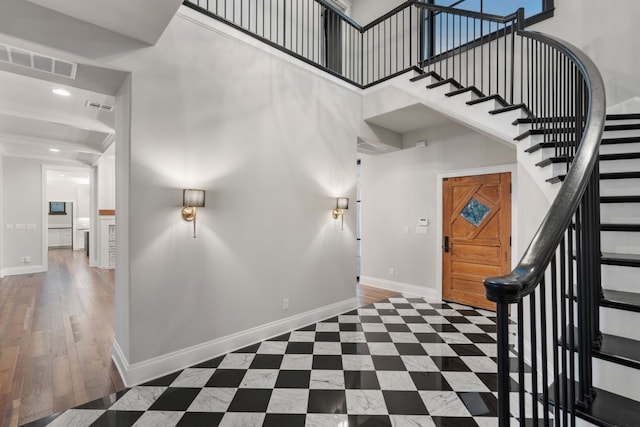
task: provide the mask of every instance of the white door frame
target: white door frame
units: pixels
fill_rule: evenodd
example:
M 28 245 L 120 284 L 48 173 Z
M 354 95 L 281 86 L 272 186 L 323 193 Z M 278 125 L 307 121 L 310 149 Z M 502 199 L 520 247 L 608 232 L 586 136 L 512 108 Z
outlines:
M 511 211 L 511 233 L 512 237 L 511 252 L 511 261 L 512 267 L 516 265 L 519 260 L 517 257 L 517 225 L 518 215 L 517 172 L 517 164 L 509 164 L 485 167 L 458 170 L 436 173 L 437 184 L 436 189 L 436 222 L 437 226 L 436 233 L 436 292 L 440 299 L 442 299 L 443 279 L 443 267 L 442 246 L 443 234 L 442 230 L 443 224 L 443 184 L 444 178 L 448 178 L 481 175 L 510 172 L 512 188 L 511 202 L 512 206 Z

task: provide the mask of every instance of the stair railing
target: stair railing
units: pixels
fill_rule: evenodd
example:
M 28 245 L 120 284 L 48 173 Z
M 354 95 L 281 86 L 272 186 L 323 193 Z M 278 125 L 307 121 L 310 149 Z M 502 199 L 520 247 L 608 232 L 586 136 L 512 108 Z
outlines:
M 520 120 L 531 125 L 532 133 L 540 136 L 543 147 L 553 147 L 555 157 L 565 163 L 568 172 L 550 209 L 519 263 L 509 275 L 485 280 L 487 298 L 497 303 L 498 388 L 499 422 L 501 427 L 510 425 L 510 355 L 514 356 L 514 374 L 517 378 L 518 410 L 513 412 L 523 426 L 526 418 L 540 419 L 548 426 L 554 421 L 557 426 L 575 425 L 575 411 L 588 405 L 594 395 L 591 360 L 592 348 L 599 343 L 598 302 L 602 293 L 600 284 L 599 189 L 598 151 L 605 119 L 605 93 L 601 76 L 592 61 L 577 48 L 556 38 L 525 30 L 524 9 L 504 17 L 433 5 L 416 0 L 410 0 L 365 26 L 360 26 L 332 4 L 324 0 L 184 0 L 185 5 L 212 17 L 360 88 L 366 88 L 411 70 L 431 74 L 460 88 L 474 92 L 478 102 L 491 97 L 502 107 L 490 113 L 521 109 L 525 117 Z M 511 305 L 515 306 L 516 329 L 513 334 L 509 330 Z M 531 399 L 530 413 L 526 413 L 526 399 Z M 527 381 L 527 368 L 531 378 Z
M 518 410 L 521 425 L 525 425 L 525 418 L 542 419 L 545 425 L 575 425 L 576 411 L 589 405 L 594 397 L 592 378 L 592 349 L 599 341 L 598 304 L 601 292 L 600 276 L 599 147 L 605 120 L 605 89 L 600 73 L 591 60 L 577 48 L 563 41 L 536 32 L 520 31 L 529 63 L 525 76 L 532 99 L 533 128 L 545 129 L 544 140 L 554 141 L 557 153 L 565 157 L 570 166 L 558 193 L 541 225 L 517 266 L 507 276 L 485 279 L 487 298 L 497 303 L 499 426 L 510 426 L 510 355 L 515 356 L 518 381 Z M 517 330 L 514 335 L 515 346 L 510 345 L 509 310 L 511 303 L 517 306 Z M 526 363 L 531 367 L 531 381 L 525 386 Z M 531 412 L 525 415 L 525 400 L 531 398 Z

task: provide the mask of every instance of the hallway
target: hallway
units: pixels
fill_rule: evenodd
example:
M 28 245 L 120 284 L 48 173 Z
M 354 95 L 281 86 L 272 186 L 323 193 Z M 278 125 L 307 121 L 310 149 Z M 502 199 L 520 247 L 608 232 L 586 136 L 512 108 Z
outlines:
M 111 360 L 112 345 L 114 337 L 114 271 L 89 268 L 84 253 L 67 249 L 51 249 L 48 254 L 49 272 L 5 277 L 0 282 L 0 426 L 20 425 L 109 394 L 124 388 L 120 375 Z

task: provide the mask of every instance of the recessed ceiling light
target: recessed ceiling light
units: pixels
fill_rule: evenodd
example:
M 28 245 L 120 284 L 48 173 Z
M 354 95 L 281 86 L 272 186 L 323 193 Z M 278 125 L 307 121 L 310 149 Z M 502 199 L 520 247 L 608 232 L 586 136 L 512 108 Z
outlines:
M 49 151 L 54 152 L 59 152 L 60 150 L 56 148 L 50 148 Z
M 66 97 L 70 96 L 71 94 L 70 92 L 64 89 L 60 88 L 55 88 L 57 89 L 53 89 L 52 92 L 58 95 Z
M 59 174 L 60 177 L 64 177 L 67 175 L 63 174 Z

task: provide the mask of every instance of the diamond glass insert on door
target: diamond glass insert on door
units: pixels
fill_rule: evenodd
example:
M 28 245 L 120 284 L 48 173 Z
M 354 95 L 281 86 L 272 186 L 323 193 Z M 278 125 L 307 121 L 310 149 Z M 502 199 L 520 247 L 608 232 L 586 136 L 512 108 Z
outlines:
M 464 218 L 476 227 L 481 223 L 490 211 L 490 208 L 477 201 L 475 198 L 471 198 L 460 214 Z

